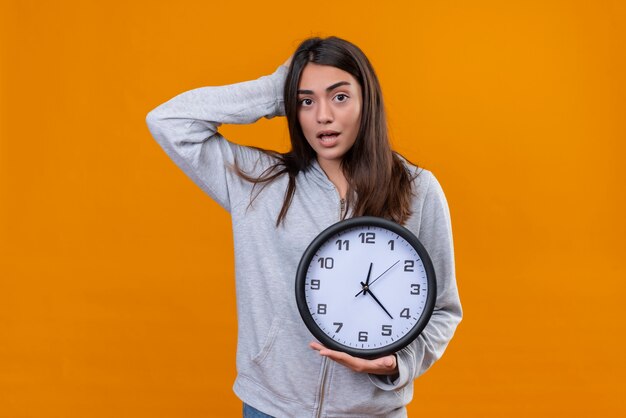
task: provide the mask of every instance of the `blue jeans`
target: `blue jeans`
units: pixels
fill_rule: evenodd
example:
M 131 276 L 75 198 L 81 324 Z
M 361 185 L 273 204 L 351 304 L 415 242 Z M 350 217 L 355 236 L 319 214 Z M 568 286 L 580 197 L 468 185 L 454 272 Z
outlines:
M 275 418 L 262 412 L 256 409 L 249 405 L 244 403 L 243 408 L 243 418 Z

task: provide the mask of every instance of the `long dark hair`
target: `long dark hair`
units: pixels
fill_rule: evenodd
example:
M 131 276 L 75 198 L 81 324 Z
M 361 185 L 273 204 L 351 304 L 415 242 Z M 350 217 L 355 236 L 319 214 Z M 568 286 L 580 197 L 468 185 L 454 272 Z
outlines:
M 411 214 L 412 177 L 399 155 L 391 149 L 381 88 L 373 67 L 363 52 L 355 45 L 345 40 L 335 37 L 322 38 L 314 37 L 302 42 L 293 55 L 284 87 L 284 102 L 292 149 L 286 153 L 262 150 L 276 158 L 277 162 L 264 171 L 258 178 L 245 173 L 235 164 L 237 174 L 256 185 L 266 185 L 285 174 L 289 177 L 282 207 L 276 222 L 277 226 L 283 222 L 292 200 L 296 187 L 296 177 L 300 171 L 305 171 L 316 158 L 316 153 L 306 140 L 298 119 L 298 88 L 302 72 L 308 63 L 333 66 L 349 73 L 359 82 L 363 96 L 359 131 L 355 143 L 342 158 L 341 167 L 349 185 L 346 198 L 347 208 L 354 207 L 353 216 L 378 216 L 404 224 Z

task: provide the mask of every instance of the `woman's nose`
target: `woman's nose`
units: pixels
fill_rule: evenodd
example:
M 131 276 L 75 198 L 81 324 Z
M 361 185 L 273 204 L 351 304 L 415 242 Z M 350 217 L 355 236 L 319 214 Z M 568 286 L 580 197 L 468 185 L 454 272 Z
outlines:
M 329 123 L 333 121 L 333 116 L 331 106 L 323 101 L 319 104 L 318 108 L 317 117 L 318 123 L 325 123 L 323 124 Z

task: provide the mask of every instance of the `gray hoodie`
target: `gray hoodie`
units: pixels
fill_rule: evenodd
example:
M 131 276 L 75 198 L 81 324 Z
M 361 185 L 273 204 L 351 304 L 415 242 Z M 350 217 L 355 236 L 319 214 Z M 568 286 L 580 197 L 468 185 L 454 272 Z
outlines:
M 216 131 L 222 123 L 239 124 L 253 123 L 262 117 L 284 116 L 283 88 L 288 68 L 281 66 L 273 74 L 254 80 L 227 86 L 198 88 L 180 94 L 151 111 L 146 118 L 150 132 L 171 159 L 204 191 L 231 214 L 234 238 L 238 326 L 237 373 L 233 389 L 241 400 L 266 413 L 278 417 L 406 417 L 406 406 L 413 398 L 413 380 L 427 370 L 443 353 L 462 317 L 462 312 L 456 284 L 450 218 L 446 199 L 438 182 L 429 171 L 420 169 L 414 181 L 413 214 L 405 226 L 417 236 L 430 254 L 435 268 L 438 290 L 435 310 L 430 321 L 418 339 L 397 353 L 399 375 L 393 381 L 389 377 L 357 373 L 322 356 L 307 346 L 314 339 L 300 318 L 294 297 L 294 281 L 297 265 L 307 245 L 324 229 L 340 220 L 341 206 L 338 191 L 316 162 L 307 170 L 298 174 L 296 191 L 284 223 L 276 228 L 275 223 L 283 201 L 287 183 L 285 175 L 266 186 L 250 206 L 252 184 L 240 178 L 231 168 L 234 161 L 246 172 L 254 176 L 261 174 L 273 161 L 272 157 L 258 150 L 229 142 Z

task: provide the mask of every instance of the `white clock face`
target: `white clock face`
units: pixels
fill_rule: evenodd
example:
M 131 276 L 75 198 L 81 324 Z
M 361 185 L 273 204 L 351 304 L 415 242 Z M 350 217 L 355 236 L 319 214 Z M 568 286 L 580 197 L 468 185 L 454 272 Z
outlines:
M 324 342 L 331 340 L 335 348 L 359 355 L 369 352 L 381 353 L 389 346 L 397 347 L 400 340 L 404 339 L 404 345 L 408 344 L 407 335 L 415 338 L 425 324 L 423 316 L 429 317 L 432 310 L 433 297 L 429 284 L 430 260 L 425 264 L 416 247 L 401 235 L 383 226 L 363 225 L 342 229 L 315 246 L 304 277 L 304 299 L 308 312 L 308 326 L 325 335 Z

